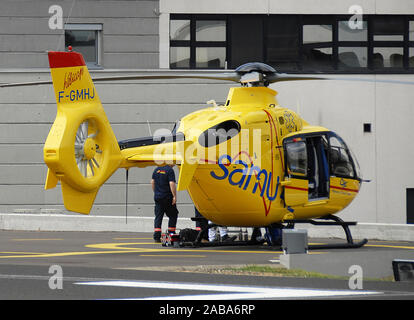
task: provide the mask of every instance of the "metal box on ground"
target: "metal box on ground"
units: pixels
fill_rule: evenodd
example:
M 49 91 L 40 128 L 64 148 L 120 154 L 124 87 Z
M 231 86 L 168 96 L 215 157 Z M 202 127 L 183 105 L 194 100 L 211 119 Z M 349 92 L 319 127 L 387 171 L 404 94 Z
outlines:
M 395 281 L 414 281 L 414 260 L 410 260 L 394 259 L 392 262 L 394 277 Z
M 285 254 L 307 253 L 308 247 L 308 241 L 307 230 L 301 229 L 286 229 L 282 231 L 282 248 Z

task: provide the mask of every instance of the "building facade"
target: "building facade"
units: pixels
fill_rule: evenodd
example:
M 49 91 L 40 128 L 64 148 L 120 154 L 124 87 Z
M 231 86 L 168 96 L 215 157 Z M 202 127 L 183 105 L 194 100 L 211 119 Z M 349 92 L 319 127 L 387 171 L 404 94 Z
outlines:
M 345 219 L 363 222 L 405 224 L 414 222 L 414 169 L 411 163 L 414 156 L 412 124 L 414 117 L 414 86 L 401 83 L 385 83 L 380 80 L 414 81 L 414 3 L 409 0 L 394 2 L 384 0 L 334 1 L 310 0 L 283 1 L 277 0 L 249 1 L 245 0 L 209 1 L 196 0 L 112 1 L 102 0 L 1 1 L 0 8 L 0 83 L 50 79 L 46 51 L 64 50 L 69 45 L 83 54 L 93 76 L 162 72 L 207 72 L 234 68 L 246 62 L 256 61 L 265 62 L 282 73 L 339 75 L 349 81 L 311 81 L 289 82 L 270 85 L 278 94 L 279 104 L 299 112 L 309 123 L 326 127 L 340 134 L 358 157 L 365 181 L 356 200 L 339 215 Z M 59 188 L 43 191 L 47 168 L 43 162 L 43 144 L 57 112 L 52 86 L 0 89 L 0 212 L 64 212 Z M 118 140 L 151 135 L 158 129 L 171 128 L 178 119 L 188 113 L 206 106 L 206 101 L 213 99 L 223 104 L 232 84 L 197 80 L 153 80 L 96 84 L 98 92 Z M 130 170 L 128 188 L 128 215 L 153 216 L 152 193 L 149 183 L 152 168 Z M 125 172 L 119 170 L 100 190 L 91 215 L 123 215 L 125 210 Z M 179 192 L 179 208 L 182 216 L 191 217 L 195 211 L 187 192 Z M 350 81 L 355 78 L 378 82 Z

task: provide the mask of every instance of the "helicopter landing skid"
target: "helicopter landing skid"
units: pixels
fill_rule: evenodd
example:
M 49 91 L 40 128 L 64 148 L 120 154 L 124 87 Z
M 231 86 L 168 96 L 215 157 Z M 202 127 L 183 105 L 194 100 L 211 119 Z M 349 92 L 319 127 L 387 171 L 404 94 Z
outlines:
M 309 223 L 316 226 L 321 225 L 334 225 L 341 226 L 345 232 L 346 238 L 346 243 L 338 243 L 315 245 L 309 245 L 307 250 L 322 249 L 338 249 L 355 248 L 359 248 L 365 245 L 369 241 L 366 239 L 356 242 L 354 242 L 349 226 L 358 224 L 355 222 L 345 222 L 340 218 L 336 216 L 332 215 L 329 215 L 318 218 L 318 220 L 334 220 L 332 221 L 328 221 L 306 220 L 285 220 L 284 222 L 288 223 L 288 228 L 293 228 L 295 223 Z
M 180 242 L 180 246 L 203 247 L 231 246 L 259 245 L 265 242 L 265 240 L 261 241 L 244 240 L 240 240 L 243 237 L 240 235 L 238 236 L 239 240 L 234 240 L 230 239 L 226 241 L 208 241 L 204 242 L 201 240 L 205 239 L 209 229 L 216 227 L 220 227 L 220 225 L 210 223 L 204 218 L 193 217 L 192 220 L 202 222 L 204 223 L 197 235 L 196 239 L 194 241 L 190 241 Z

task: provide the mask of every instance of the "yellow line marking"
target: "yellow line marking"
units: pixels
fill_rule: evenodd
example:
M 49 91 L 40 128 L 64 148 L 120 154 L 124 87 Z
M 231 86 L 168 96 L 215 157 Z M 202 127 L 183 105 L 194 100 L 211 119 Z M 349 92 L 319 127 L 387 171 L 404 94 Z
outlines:
M 122 250 L 135 250 L 138 248 L 124 248 L 121 246 L 134 245 L 148 245 L 148 244 L 157 246 L 158 248 L 159 244 L 155 243 L 141 242 L 124 242 L 122 243 L 109 243 L 93 244 L 85 245 L 85 247 L 89 248 L 104 249 L 115 250 L 113 249 Z
M 0 254 L 18 254 L 33 255 L 45 254 L 45 253 L 29 252 L 0 252 Z
M 83 255 L 104 254 L 109 254 L 130 253 L 134 253 L 147 252 L 146 248 L 139 250 L 130 250 L 126 251 L 126 250 L 122 251 L 118 250 L 112 251 L 94 251 L 72 252 L 48 253 L 42 254 L 22 255 L 0 256 L 0 259 L 9 258 L 40 258 L 59 257 L 72 256 Z M 154 250 L 149 250 L 149 252 L 153 251 Z
M 101 250 L 93 251 L 59 252 L 55 253 L 35 253 L 15 255 L 0 256 L 0 259 L 13 258 L 40 258 L 59 257 L 83 255 L 106 254 L 133 253 L 140 253 L 171 252 L 204 253 L 206 254 L 211 252 L 220 253 L 245 253 L 268 254 L 275 254 L 282 253 L 282 251 L 257 251 L 223 250 L 217 250 L 187 249 L 159 248 L 158 244 L 150 243 L 140 243 L 142 242 L 132 243 L 105 243 L 84 245 L 88 248 L 99 249 L 104 249 L 104 251 Z M 123 247 L 121 246 L 140 245 L 144 245 L 150 244 L 157 245 L 158 248 L 131 248 Z
M 283 253 L 283 251 L 261 251 L 239 250 L 215 250 L 210 248 L 198 249 L 193 249 L 183 248 L 175 249 L 168 247 L 161 247 L 157 244 L 145 242 L 124 242 L 122 243 L 102 243 L 85 245 L 86 248 L 99 249 L 102 250 L 90 251 L 60 252 L 54 253 L 17 252 L 0 252 L 0 254 L 10 254 L 4 256 L 0 255 L 0 259 L 13 258 L 44 258 L 55 257 L 76 256 L 100 254 L 138 253 L 143 253 L 143 256 L 162 256 L 149 253 L 164 253 L 168 252 L 170 253 L 174 252 L 187 253 L 201 253 L 205 254 L 212 253 L 236 253 L 269 254 L 273 255 Z M 379 247 L 403 249 L 407 249 L 414 250 L 414 247 L 410 246 L 376 245 L 365 245 L 371 247 Z M 127 247 L 125 246 L 144 245 L 148 245 L 149 243 L 157 247 L 155 248 L 141 248 Z M 309 254 L 320 254 L 327 253 L 329 252 L 309 252 Z M 31 239 L 33 240 L 64 240 L 62 239 Z M 15 241 L 29 241 L 30 239 L 15 239 Z M 178 257 L 178 255 L 171 254 L 163 256 Z M 181 256 L 191 257 L 191 255 L 183 255 Z
M 50 239 L 10 239 L 13 241 L 54 241 L 63 240 L 65 239 L 52 238 L 48 238 Z
M 142 254 L 139 256 L 148 257 L 195 257 L 204 258 L 207 256 L 201 255 L 154 255 L 146 254 Z
M 113 240 L 154 240 L 151 238 L 113 238 Z
M 267 254 L 282 253 L 283 251 L 261 251 L 239 250 L 212 250 L 208 249 L 208 250 L 197 249 L 180 249 L 166 248 L 164 249 L 152 249 L 155 250 L 161 250 L 176 251 L 183 252 L 183 250 L 186 252 L 202 252 L 206 253 L 210 252 L 225 253 L 256 253 Z M 105 243 L 85 245 L 85 247 L 91 248 L 104 249 L 112 250 L 116 249 L 123 250 L 136 250 L 136 248 L 123 248 L 122 246 L 138 245 L 143 244 L 149 244 L 147 243 L 140 243 L 129 242 L 125 243 Z
M 387 245 L 381 245 L 377 244 L 373 245 L 365 244 L 365 246 L 370 247 L 381 247 L 390 248 L 403 249 L 407 249 L 414 250 L 414 247 L 412 246 L 403 246 Z

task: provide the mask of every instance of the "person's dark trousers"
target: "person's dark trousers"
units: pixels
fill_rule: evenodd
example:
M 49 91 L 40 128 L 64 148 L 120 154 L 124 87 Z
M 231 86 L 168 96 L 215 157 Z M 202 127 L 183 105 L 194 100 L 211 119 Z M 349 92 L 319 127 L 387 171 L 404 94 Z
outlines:
M 161 231 L 162 221 L 165 213 L 169 219 L 168 226 L 168 231 L 171 233 L 175 233 L 178 215 L 178 211 L 176 205 L 172 205 L 172 197 L 160 199 L 155 199 L 155 207 L 154 234 L 153 236 L 154 240 L 159 240 L 161 237 Z

